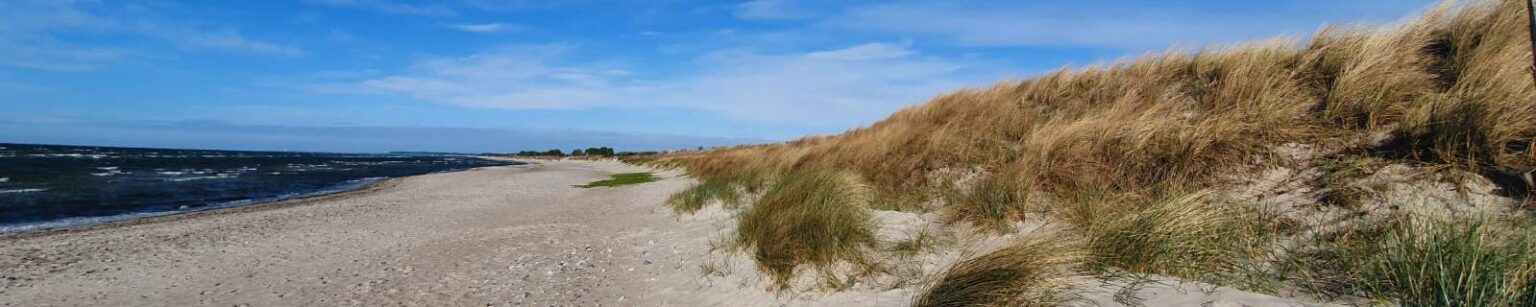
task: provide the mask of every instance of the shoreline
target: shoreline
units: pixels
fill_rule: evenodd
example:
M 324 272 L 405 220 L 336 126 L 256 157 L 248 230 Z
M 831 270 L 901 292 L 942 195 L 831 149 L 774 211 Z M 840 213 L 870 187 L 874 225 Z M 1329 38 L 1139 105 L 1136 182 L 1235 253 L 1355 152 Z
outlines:
M 736 225 L 735 213 L 714 205 L 693 214 L 678 215 L 662 204 L 674 193 L 695 183 L 677 170 L 660 170 L 607 161 L 541 161 L 533 167 L 504 166 L 390 179 L 365 189 L 290 201 L 0 237 L 0 294 L 5 304 L 21 306 L 182 306 L 199 305 L 306 306 L 312 305 L 547 306 L 907 306 L 924 281 L 918 276 L 871 279 L 839 292 L 804 292 L 786 296 L 768 289 L 770 281 L 748 256 L 714 248 Z M 1207 294 L 1197 283 L 1147 287 L 1152 301 L 1205 302 L 1220 298 L 1252 302 L 1279 302 L 1272 297 L 1222 288 Z M 932 215 L 876 210 L 882 241 L 894 241 L 925 228 Z M 923 272 L 938 272 L 969 249 L 934 252 L 896 264 Z M 575 187 L 616 173 L 655 171 L 659 180 L 643 184 L 595 188 Z M 1096 302 L 1109 302 L 1114 291 L 1087 293 Z
M 395 305 L 613 305 L 699 301 L 676 291 L 696 291 L 694 265 L 682 265 L 706 246 L 691 231 L 713 228 L 681 224 L 659 203 L 692 180 L 676 176 L 641 185 L 595 189 L 570 187 L 618 173 L 646 170 L 614 162 L 543 161 L 532 166 L 500 166 L 386 180 L 364 189 L 303 199 L 81 227 L 0 236 L 0 298 L 13 305 Z
M 52 235 L 56 234 L 84 232 L 146 224 L 172 222 L 187 219 L 279 209 L 287 207 L 304 205 L 338 198 L 355 197 L 372 193 L 395 184 L 401 179 L 429 174 L 418 175 L 383 179 L 356 188 L 329 193 L 291 198 L 265 202 L 258 202 L 246 205 L 178 212 L 172 212 L 167 214 L 99 223 L 94 223 L 26 230 L 13 232 L 0 232 L 0 241 Z
M 352 188 L 328 192 L 320 191 L 314 194 L 264 201 L 258 201 L 247 204 L 232 206 L 183 211 L 168 211 L 164 214 L 96 223 L 88 223 L 31 229 L 18 231 L 0 232 L 0 241 L 28 237 L 46 236 L 55 233 L 66 233 L 98 230 L 104 228 L 124 227 L 142 224 L 169 222 L 185 219 L 283 208 L 293 206 L 299 206 L 338 198 L 355 197 L 385 189 L 406 178 L 433 175 L 475 171 L 488 168 L 517 167 L 537 164 L 532 162 L 507 159 L 497 159 L 493 157 L 474 156 L 474 158 L 497 161 L 521 163 L 521 164 L 479 167 L 398 177 L 386 178 Z

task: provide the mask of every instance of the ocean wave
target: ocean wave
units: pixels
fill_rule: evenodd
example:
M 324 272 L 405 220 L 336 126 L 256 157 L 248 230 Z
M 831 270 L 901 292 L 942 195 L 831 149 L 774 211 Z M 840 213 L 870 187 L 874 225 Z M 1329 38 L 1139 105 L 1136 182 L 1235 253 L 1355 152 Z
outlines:
M 30 193 L 47 191 L 49 189 L 39 188 L 28 188 L 26 189 L 20 189 L 0 190 L 0 194 L 24 193 Z
M 68 218 L 42 222 L 33 222 L 7 225 L 0 223 L 0 233 L 8 233 L 100 224 L 127 221 L 137 219 L 236 207 L 241 207 L 308 197 L 313 197 L 349 191 L 364 187 L 389 178 L 385 177 L 370 177 L 351 180 L 315 191 L 286 193 L 277 196 L 231 201 L 194 208 L 187 206 L 181 206 L 176 210 L 128 213 L 108 216 Z M 0 193 L 7 193 L 4 189 Z
M 7 233 L 39 230 L 77 226 L 109 223 L 144 218 L 168 215 L 178 213 L 173 211 L 168 211 L 164 212 L 150 212 L 132 213 L 108 216 L 94 217 L 79 217 L 48 221 L 7 225 L 0 225 L 0 233 Z
M 0 177 L 0 183 L 8 182 L 10 178 L 8 177 Z
M 219 174 L 211 176 L 197 176 L 187 177 L 169 178 L 165 181 L 176 182 L 181 182 L 201 180 L 220 179 L 224 179 L 236 177 L 228 174 Z
M 109 158 L 112 156 L 101 154 L 81 154 L 77 153 L 61 154 L 56 154 L 51 153 L 47 154 L 31 154 L 25 155 L 26 157 L 41 158 L 85 158 L 96 159 Z
M 127 174 L 131 173 L 120 170 L 118 167 L 96 167 L 100 170 L 105 170 L 105 172 L 94 172 L 90 174 L 93 176 L 102 177 L 106 177 Z

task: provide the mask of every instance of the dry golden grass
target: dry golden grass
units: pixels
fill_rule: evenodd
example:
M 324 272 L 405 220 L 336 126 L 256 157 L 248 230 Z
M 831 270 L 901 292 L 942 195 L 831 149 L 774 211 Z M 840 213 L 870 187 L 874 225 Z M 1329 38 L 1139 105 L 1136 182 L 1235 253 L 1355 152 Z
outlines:
M 785 176 L 766 190 L 747 210 L 741 213 L 737 231 L 736 245 L 753 256 L 760 270 L 772 277 L 776 289 L 789 289 L 798 270 L 804 266 L 814 267 L 821 275 L 822 286 L 835 289 L 851 284 L 853 279 L 873 269 L 875 264 L 866 255 L 867 251 L 876 247 L 875 226 L 868 212 L 868 189 L 851 176 L 821 172 L 808 172 Z M 841 263 L 850 265 L 853 272 L 839 272 Z
M 919 296 L 913 302 L 912 306 L 931 307 L 1000 306 L 1057 306 L 1069 300 L 1063 292 L 1070 284 L 1071 268 L 1082 260 L 1080 249 L 1070 237 L 1055 235 L 1040 235 L 1025 238 L 1009 246 L 978 257 L 965 260 L 950 267 Z
M 1125 203 L 1115 199 L 1104 199 L 1073 204 L 1060 215 L 1084 237 L 1088 257 L 1084 268 L 1091 272 L 1129 273 L 1135 276 L 1154 274 L 1229 284 L 1243 282 L 1244 269 L 1258 265 L 1269 252 L 1272 226 L 1252 210 L 1233 205 L 1208 202 L 1202 192 L 1160 197 L 1147 203 Z
M 740 147 L 661 157 L 661 163 L 684 167 L 703 180 L 745 172 L 780 173 L 799 170 L 831 169 L 857 172 L 881 193 L 943 188 L 948 179 L 929 176 L 942 169 L 980 167 L 1016 178 L 1017 189 L 1066 194 L 1087 188 L 1139 194 L 1172 186 L 1193 187 L 1210 184 L 1215 174 L 1259 161 L 1276 144 L 1291 142 L 1355 145 L 1370 132 L 1392 132 L 1392 142 L 1373 151 L 1399 158 L 1511 173 L 1536 171 L 1536 91 L 1532 87 L 1523 3 L 1507 0 L 1440 7 L 1417 20 L 1381 29 L 1327 27 L 1306 43 L 1285 39 L 1191 52 L 1175 51 L 1104 66 L 1058 70 L 1027 81 L 1011 81 L 936 97 L 932 101 L 903 110 L 876 124 L 835 136 L 817 136 L 779 144 Z

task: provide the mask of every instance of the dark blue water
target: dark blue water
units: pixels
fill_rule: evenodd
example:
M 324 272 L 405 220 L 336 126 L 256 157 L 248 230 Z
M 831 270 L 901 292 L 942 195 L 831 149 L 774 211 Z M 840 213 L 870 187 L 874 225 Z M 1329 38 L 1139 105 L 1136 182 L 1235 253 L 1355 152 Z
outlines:
M 117 221 L 209 209 L 239 206 L 351 190 L 388 178 L 513 164 L 464 156 L 217 151 L 10 144 L 0 143 L 0 232 L 11 232 Z

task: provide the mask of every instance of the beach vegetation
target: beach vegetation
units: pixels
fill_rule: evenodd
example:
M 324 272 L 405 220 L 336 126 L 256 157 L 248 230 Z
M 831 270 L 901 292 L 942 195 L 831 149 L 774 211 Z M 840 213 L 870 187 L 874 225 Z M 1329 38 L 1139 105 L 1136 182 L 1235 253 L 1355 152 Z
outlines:
M 820 285 L 830 288 L 840 288 L 872 270 L 876 264 L 867 255 L 876 245 L 874 233 L 876 227 L 868 210 L 869 192 L 866 186 L 851 175 L 829 172 L 802 172 L 787 175 L 777 179 L 751 206 L 740 213 L 736 241 L 737 246 L 753 257 L 758 268 L 773 279 L 773 288 L 783 290 L 789 289 L 794 276 L 803 268 L 814 268 L 820 275 Z
M 786 279 L 800 263 L 821 264 L 859 258 L 857 228 L 818 229 L 856 224 L 862 206 L 821 206 L 830 203 L 876 203 L 881 208 L 903 208 L 873 199 L 933 199 L 948 223 L 1003 233 L 1015 232 L 1021 222 L 1046 221 L 1078 239 L 1076 272 L 1099 275 L 1164 275 L 1228 285 L 1261 287 L 1246 277 L 1286 279 L 1300 271 L 1323 292 L 1377 298 L 1412 306 L 1440 306 L 1458 301 L 1495 305 L 1530 305 L 1533 249 L 1526 244 L 1526 222 L 1485 223 L 1470 217 L 1454 217 L 1446 222 L 1373 223 L 1382 210 L 1408 210 L 1383 204 L 1383 190 L 1372 173 L 1387 164 L 1471 174 L 1496 186 L 1491 193 L 1510 198 L 1530 197 L 1531 185 L 1519 180 L 1536 172 L 1536 92 L 1531 73 L 1532 56 L 1525 2 L 1516 0 L 1449 2 L 1426 10 L 1422 16 L 1383 27 L 1330 26 L 1305 39 L 1284 38 L 1234 45 L 1156 53 L 1108 64 L 1061 69 L 1030 78 L 949 93 L 899 111 L 881 121 L 837 135 L 807 137 L 786 142 L 667 153 L 649 164 L 684 169 L 701 183 L 673 198 L 693 211 L 721 195 L 753 199 L 740 217 L 740 234 L 766 273 Z M 1320 205 L 1261 206 L 1258 200 L 1275 194 L 1236 192 L 1248 187 L 1283 188 L 1256 177 L 1274 169 L 1314 192 L 1288 194 Z M 723 185 L 738 177 L 769 178 L 762 194 L 748 191 L 752 184 Z M 1345 212 L 1327 223 L 1286 218 L 1329 210 Z M 972 262 L 962 272 L 1014 265 L 991 260 Z M 1355 231 L 1336 239 L 1304 240 L 1303 236 L 1332 234 L 1345 225 Z M 1278 258 L 1310 268 L 1282 270 L 1265 266 Z M 1512 219 L 1531 220 L 1528 208 L 1513 207 Z M 925 293 L 919 302 L 968 300 L 929 299 Z
M 974 258 L 963 260 L 951 266 L 942 273 L 938 279 L 932 282 L 914 299 L 912 306 L 929 307 L 974 306 L 1059 306 L 1071 301 L 1071 296 L 1065 293 L 1071 284 L 1072 277 L 1076 276 L 1072 270 L 1083 258 L 1075 240 L 1068 236 L 1050 235 L 1038 235 L 1023 238 L 1005 247 Z
M 1286 268 L 1296 270 L 1286 274 L 1306 288 L 1325 294 L 1339 295 L 1352 294 L 1408 306 L 1536 306 L 1536 229 L 1528 219 L 1510 221 L 1476 217 L 1452 219 L 1415 216 L 1399 216 L 1375 223 L 1357 225 L 1340 231 L 1317 235 L 1307 249 L 1293 254 Z
M 658 180 L 651 172 L 637 172 L 635 173 L 626 173 L 612 174 L 609 179 L 594 181 L 584 185 L 578 185 L 577 187 L 585 188 L 606 187 L 613 187 L 646 183 Z

